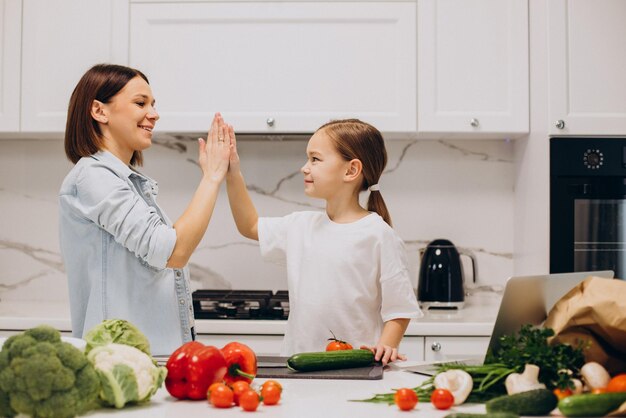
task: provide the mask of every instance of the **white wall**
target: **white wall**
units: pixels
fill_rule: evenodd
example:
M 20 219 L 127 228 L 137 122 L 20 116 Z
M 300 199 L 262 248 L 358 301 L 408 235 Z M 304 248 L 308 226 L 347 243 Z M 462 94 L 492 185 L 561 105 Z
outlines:
M 388 141 L 389 164 L 380 184 L 396 229 L 406 242 L 414 285 L 417 286 L 418 250 L 432 239 L 447 238 L 458 246 L 473 251 L 478 258 L 479 282 L 486 284 L 502 284 L 513 272 L 513 244 L 516 171 L 513 143 L 493 140 L 475 141 L 419 141 L 407 139 Z M 71 164 L 65 159 L 62 140 L 0 140 L 0 300 L 46 301 L 67 302 L 67 284 L 58 245 L 57 192 Z M 284 268 L 261 261 L 257 244 L 238 235 L 231 217 L 226 196 L 223 189 L 207 234 L 190 261 L 193 288 L 286 289 L 286 277 Z M 322 202 L 305 197 L 299 169 L 304 162 L 306 141 L 256 142 L 241 140 L 239 145 L 243 169 L 260 215 L 279 216 L 297 210 L 322 209 Z M 197 146 L 194 138 L 175 138 L 162 135 L 145 155 L 146 163 L 142 171 L 159 182 L 159 203 L 174 220 L 183 212 L 199 180 L 199 170 L 195 163 Z

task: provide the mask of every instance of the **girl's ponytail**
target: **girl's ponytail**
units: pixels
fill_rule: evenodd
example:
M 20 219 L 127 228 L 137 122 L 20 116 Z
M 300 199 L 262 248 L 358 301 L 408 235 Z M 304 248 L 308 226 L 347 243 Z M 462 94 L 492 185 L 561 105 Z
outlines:
M 390 215 L 384 200 L 379 190 L 371 191 L 367 203 L 367 211 L 373 211 L 379 214 L 388 225 L 392 227 L 392 223 Z

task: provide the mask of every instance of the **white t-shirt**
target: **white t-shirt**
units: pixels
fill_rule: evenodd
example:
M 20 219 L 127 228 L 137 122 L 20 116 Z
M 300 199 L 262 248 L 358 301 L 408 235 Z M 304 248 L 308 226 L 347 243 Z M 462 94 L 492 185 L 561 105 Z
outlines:
M 418 318 L 422 316 L 409 278 L 405 248 L 403 242 L 393 229 L 375 212 L 357 221 L 346 224 L 332 222 L 325 212 L 302 211 L 293 213 L 284 217 L 259 218 L 258 229 L 261 254 L 267 260 L 287 265 L 290 311 L 281 355 L 289 355 L 301 352 L 324 351 L 332 332 L 339 339 L 349 342 L 357 349 L 361 344 L 372 346 L 378 342 L 385 321 L 400 318 Z

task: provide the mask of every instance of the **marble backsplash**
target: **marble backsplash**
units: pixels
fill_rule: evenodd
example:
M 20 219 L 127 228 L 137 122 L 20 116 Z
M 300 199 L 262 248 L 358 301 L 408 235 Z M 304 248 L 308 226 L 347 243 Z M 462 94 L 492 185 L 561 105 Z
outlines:
M 494 140 L 447 140 L 431 141 L 394 139 L 386 142 L 390 161 L 380 183 L 381 191 L 390 211 L 395 228 L 406 243 L 413 283 L 416 288 L 419 263 L 418 250 L 435 238 L 446 238 L 461 248 L 472 251 L 478 260 L 478 285 L 501 286 L 513 270 L 513 253 L 514 191 L 515 176 L 513 143 Z M 71 167 L 64 155 L 62 140 L 0 140 L 0 301 L 39 301 L 64 302 L 68 300 L 66 279 L 58 242 L 58 213 L 57 194 L 62 180 Z M 223 187 L 206 235 L 190 261 L 193 288 L 286 289 L 285 268 L 262 261 L 257 243 L 242 237 L 237 232 L 229 210 L 226 194 Z M 253 199 L 261 216 L 280 216 L 298 210 L 323 209 L 323 202 L 305 197 L 300 169 L 305 160 L 306 140 L 277 141 L 241 139 L 239 145 L 243 170 Z M 174 221 L 182 214 L 197 185 L 200 171 L 196 164 L 197 150 L 195 138 L 156 136 L 153 147 L 144 153 L 145 165 L 140 170 L 159 182 L 159 203 Z

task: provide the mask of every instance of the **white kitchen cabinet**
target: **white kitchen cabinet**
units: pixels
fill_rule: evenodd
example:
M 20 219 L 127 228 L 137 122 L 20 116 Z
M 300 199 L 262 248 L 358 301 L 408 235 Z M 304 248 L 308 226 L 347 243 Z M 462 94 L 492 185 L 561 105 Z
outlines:
M 92 66 L 103 62 L 121 64 L 127 64 L 128 38 L 128 0 L 54 0 L 23 0 L 22 62 L 21 107 L 21 131 L 26 132 L 63 132 L 65 128 L 68 103 L 73 89 L 84 72 Z
M 212 345 L 220 348 L 230 342 L 236 341 L 244 344 L 248 346 L 258 355 L 272 355 L 276 356 L 280 354 L 283 339 L 283 335 L 246 335 L 207 334 L 196 334 L 196 340 L 206 345 Z
M 424 358 L 424 337 L 406 336 L 401 341 L 399 349 L 399 353 L 405 355 L 408 361 L 422 361 Z
M 19 128 L 20 102 L 20 50 L 22 5 L 21 0 L 0 0 L 0 132 L 17 132 Z
M 527 0 L 418 0 L 418 135 L 424 137 L 508 138 L 526 134 L 529 130 L 529 84 L 528 5 Z
M 449 336 L 451 337 L 432 336 L 424 338 L 424 361 L 439 361 L 484 360 L 489 343 L 491 337 Z
M 208 127 L 213 113 L 219 110 L 238 132 L 271 133 L 311 132 L 331 119 L 357 117 L 373 124 L 384 132 L 416 132 L 416 4 L 412 2 L 288 2 L 215 2 L 131 4 L 129 64 L 144 71 L 150 80 L 161 117 L 157 126 L 158 130 L 174 132 L 204 132 Z
M 548 6 L 549 66 L 549 110 L 551 126 L 550 135 L 626 135 L 626 26 L 624 22 L 626 18 L 626 2 L 622 0 L 549 0 Z

